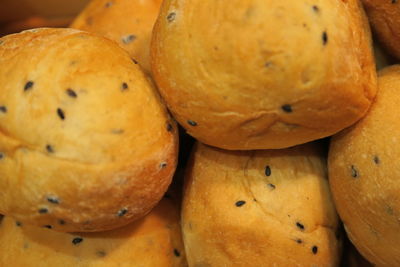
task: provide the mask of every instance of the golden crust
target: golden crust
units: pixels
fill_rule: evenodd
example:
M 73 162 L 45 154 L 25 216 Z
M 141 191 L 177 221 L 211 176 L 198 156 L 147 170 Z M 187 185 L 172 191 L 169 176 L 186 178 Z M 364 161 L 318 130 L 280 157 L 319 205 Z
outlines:
M 400 23 L 400 3 L 397 1 L 362 0 L 371 25 L 379 40 L 390 53 L 398 59 L 400 59 L 400 30 L 398 26 Z
M 147 215 L 141 219 L 124 227 L 105 232 L 93 233 L 61 233 L 46 229 L 22 224 L 6 216 L 0 226 L 0 266 L 22 266 L 26 267 L 47 266 L 74 266 L 81 267 L 94 266 L 98 267 L 131 266 L 166 267 L 180 267 L 187 266 L 181 234 L 178 209 L 174 206 L 170 200 L 164 199 Z
M 339 251 L 340 243 L 335 236 L 338 225 L 338 219 L 330 196 L 324 159 L 313 144 L 309 144 L 284 150 L 246 151 L 225 151 L 198 143 L 194 149 L 186 177 L 182 210 L 182 225 L 185 248 L 189 266 L 337 266 L 340 260 Z
M 400 88 L 400 66 L 395 66 L 383 69 L 378 80 L 379 90 L 375 101 L 366 117 L 350 128 L 333 137 L 329 154 L 329 176 L 333 197 L 350 239 L 364 257 L 377 266 L 400 266 L 400 234 L 399 219 L 400 201 L 399 194 L 400 188 L 398 164 L 396 160 L 400 157 L 399 141 L 400 137 L 400 128 L 398 120 L 400 96 L 397 92 Z
M 264 149 L 288 147 L 330 135 L 352 124 L 365 114 L 376 92 L 376 74 L 371 45 L 369 27 L 359 1 L 318 1 L 317 5 L 303 1 L 275 1 L 255 0 L 213 1 L 207 4 L 198 0 L 165 0 L 153 32 L 151 52 L 153 76 L 164 99 L 177 120 L 193 136 L 204 143 L 226 149 Z
M 59 231 L 97 231 L 111 229 L 124 225 L 148 213 L 161 198 L 170 183 L 177 162 L 177 130 L 155 90 L 137 65 L 133 63 L 128 54 L 111 41 L 81 31 L 69 29 L 38 29 L 0 38 L 0 104 L 3 108 L 0 114 L 0 187 L 3 193 L 0 198 L 0 212 L 24 222 L 40 226 L 49 225 Z
M 150 74 L 150 52 L 149 52 L 152 29 L 156 20 L 162 0 L 92 0 L 87 6 L 72 23 L 70 27 L 95 33 L 111 39 L 115 41 L 123 48 L 128 51 L 131 57 L 137 60 L 146 72 Z

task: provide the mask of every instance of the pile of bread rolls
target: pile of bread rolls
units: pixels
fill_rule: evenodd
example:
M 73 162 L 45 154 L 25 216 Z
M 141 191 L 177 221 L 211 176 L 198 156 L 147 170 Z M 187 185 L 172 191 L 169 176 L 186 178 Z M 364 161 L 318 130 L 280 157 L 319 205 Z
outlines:
M 211 1 L 187 0 L 92 0 L 67 28 L 38 28 L 0 37 L 0 215 L 0 266 L 182 266 L 205 267 L 238 266 L 342 266 L 400 266 L 400 169 L 395 162 L 400 155 L 400 128 L 397 123 L 397 103 L 400 99 L 400 66 L 389 66 L 377 74 L 377 66 L 382 69 L 400 57 L 400 32 L 396 27 L 400 17 L 400 1 L 313 1 L 233 0 Z M 370 23 L 377 39 L 373 44 Z

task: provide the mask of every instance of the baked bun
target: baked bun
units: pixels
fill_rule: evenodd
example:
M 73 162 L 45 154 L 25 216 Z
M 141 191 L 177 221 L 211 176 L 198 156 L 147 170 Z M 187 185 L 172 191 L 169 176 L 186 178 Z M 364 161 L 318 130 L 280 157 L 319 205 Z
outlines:
M 88 33 L 71 29 L 38 29 L 0 38 L 0 187 L 2 191 L 0 198 L 0 213 L 13 217 L 23 223 L 51 227 L 57 231 L 78 232 L 107 230 L 122 226 L 145 215 L 161 198 L 170 183 L 177 162 L 177 130 L 156 92 L 138 66 L 133 62 L 126 52 L 111 41 Z
M 379 40 L 385 47 L 390 53 L 398 59 L 400 59 L 400 30 L 398 26 L 400 23 L 400 3 L 396 0 L 391 1 L 389 0 L 384 1 L 380 0 L 362 0 L 371 25 Z
M 127 50 L 132 58 L 136 59 L 146 72 L 150 74 L 150 52 L 149 52 L 152 29 L 156 20 L 162 0 L 92 0 L 87 6 L 72 23 L 70 27 L 99 34 L 115 41 L 122 47 Z
M 286 1 L 264 0 L 205 1 L 199 0 L 165 0 L 154 29 L 151 50 L 153 75 L 161 93 L 174 116 L 187 132 L 202 142 L 217 147 L 231 150 L 266 149 L 284 148 L 331 135 L 354 123 L 365 114 L 376 92 L 376 74 L 372 51 L 369 27 L 359 1 L 320 1 L 316 4 L 295 0 Z
M 134 266 L 159 267 L 174 267 L 187 266 L 183 246 L 179 221 L 179 212 L 168 199 L 164 199 L 145 217 L 124 227 L 110 231 L 94 233 L 62 233 L 23 224 L 6 216 L 0 226 L 0 266 L 22 266 L 26 267 L 49 266 L 89 266 L 93 267 Z
M 325 160 L 314 143 L 283 150 L 245 151 L 239 152 L 221 150 L 198 143 L 193 152 L 192 161 L 186 176 L 182 212 L 182 224 L 185 248 L 189 266 L 337 266 L 340 260 L 339 253 L 340 243 L 337 239 L 338 218 L 330 195 L 326 173 Z
M 397 161 L 400 156 L 400 125 L 398 121 L 400 94 L 400 66 L 394 66 L 385 69 L 380 73 L 378 94 L 375 101 L 366 117 L 350 128 L 333 137 L 329 154 L 329 174 L 331 187 L 336 206 L 345 226 L 346 231 L 350 239 L 364 257 L 376 266 L 400 266 L 400 225 L 399 221 L 400 201 L 399 195 L 400 189 L 400 165 Z

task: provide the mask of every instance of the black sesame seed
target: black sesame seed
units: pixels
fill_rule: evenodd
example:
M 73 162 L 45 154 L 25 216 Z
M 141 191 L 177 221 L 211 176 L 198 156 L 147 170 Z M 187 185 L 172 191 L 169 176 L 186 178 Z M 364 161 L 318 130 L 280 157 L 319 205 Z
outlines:
M 5 106 L 0 106 L 0 112 L 5 113 L 7 113 L 7 107 Z
M 123 82 L 121 88 L 122 91 L 124 91 L 128 89 L 129 88 L 127 83 Z
M 57 222 L 61 225 L 65 225 L 65 221 L 61 219 Z
M 273 184 L 269 183 L 268 186 L 268 188 L 269 186 L 271 190 L 273 190 L 277 187 Z
M 124 132 L 124 130 L 122 129 L 112 129 L 111 132 L 113 134 L 123 134 Z
M 374 160 L 373 158 L 375 164 L 379 164 L 380 162 L 380 158 L 378 156 L 374 156 Z
M 24 92 L 25 91 L 29 90 L 33 87 L 34 83 L 33 81 L 29 81 L 25 84 L 24 88 Z
M 239 207 L 243 206 L 246 202 L 242 200 L 238 201 L 234 204 L 238 207 Z
M 174 129 L 173 128 L 172 124 L 168 123 L 167 124 L 167 131 L 170 132 Z
M 300 244 L 303 242 L 301 239 L 297 239 L 296 241 L 299 245 Z
M 65 114 L 63 110 L 59 108 L 57 108 L 57 113 L 61 120 L 64 120 L 65 118 Z
M 122 208 L 124 209 L 119 210 L 117 214 L 118 217 L 120 217 L 124 216 L 127 212 L 128 211 L 127 208 Z
M 391 3 L 393 4 L 397 3 L 397 0 L 392 0 Z
M 22 223 L 18 221 L 15 222 L 16 226 L 21 227 L 22 225 Z
M 54 149 L 51 145 L 47 144 L 49 145 L 46 145 L 46 150 L 50 153 L 54 153 Z
M 132 34 L 124 36 L 121 38 L 121 39 L 124 44 L 128 44 L 132 42 L 136 39 L 136 36 Z
M 105 257 L 106 256 L 106 252 L 104 251 L 98 251 L 97 250 L 96 255 L 100 257 Z
M 174 249 L 174 254 L 176 257 L 180 257 L 180 252 L 176 249 Z
M 82 242 L 83 240 L 83 238 L 77 237 L 73 239 L 72 242 L 75 246 L 76 245 Z
M 312 252 L 313 254 L 317 254 L 318 250 L 318 247 L 317 246 L 313 246 L 312 248 Z
M 266 176 L 270 176 L 271 175 L 271 171 L 270 166 L 267 165 L 265 168 L 265 174 Z
M 291 113 L 293 111 L 291 105 L 286 104 L 281 107 L 284 112 Z
M 44 225 L 43 227 L 45 228 L 52 229 L 52 226 L 50 225 Z
M 168 14 L 167 17 L 168 22 L 171 22 L 175 20 L 176 14 L 175 12 L 172 12 Z
M 4 155 L 1 151 L 0 154 L 0 160 L 4 158 Z
M 323 45 L 326 45 L 328 41 L 328 36 L 326 31 L 324 31 L 322 35 Z
M 197 126 L 197 123 L 195 121 L 189 120 L 188 119 L 187 123 L 192 126 Z
M 168 165 L 167 164 L 166 162 L 162 162 L 160 165 L 160 168 L 164 168 Z
M 351 165 L 351 175 L 353 178 L 357 178 L 359 175 L 357 170 L 354 165 Z
M 319 11 L 319 7 L 315 5 L 313 5 L 312 8 L 314 12 L 318 13 Z
M 73 98 L 77 98 L 77 95 L 75 91 L 69 88 L 66 90 L 67 95 Z
M 304 230 L 305 229 L 304 225 L 299 222 L 296 222 L 296 226 L 301 230 Z
M 53 204 L 59 204 L 60 202 L 58 198 L 54 196 L 48 196 L 47 199 L 47 201 Z
M 43 214 L 48 213 L 48 209 L 46 208 L 42 208 L 37 211 L 41 214 Z
M 138 64 L 138 61 L 133 58 L 132 59 L 132 60 L 134 64 Z

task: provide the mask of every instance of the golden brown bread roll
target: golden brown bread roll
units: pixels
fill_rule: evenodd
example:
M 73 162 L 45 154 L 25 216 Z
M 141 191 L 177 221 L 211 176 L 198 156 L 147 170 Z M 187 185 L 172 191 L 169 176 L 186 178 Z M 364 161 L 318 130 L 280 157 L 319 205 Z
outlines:
M 185 248 L 189 266 L 236 266 L 337 266 L 340 260 L 339 253 L 340 243 L 335 235 L 338 227 L 338 218 L 330 195 L 326 173 L 325 160 L 313 143 L 284 150 L 248 151 L 225 151 L 198 143 L 194 150 L 186 178 L 182 211 L 182 224 Z
M 398 59 L 400 59 L 400 29 L 398 26 L 400 23 L 400 3 L 396 0 L 362 0 L 371 25 L 379 40 L 385 47 L 390 53 Z
M 132 58 L 136 59 L 146 72 L 150 74 L 150 52 L 149 52 L 152 29 L 156 20 L 162 0 L 92 0 L 88 5 L 78 16 L 72 23 L 71 27 L 99 34 L 115 41 L 122 47 L 127 50 Z
M 329 155 L 329 176 L 333 197 L 340 216 L 344 222 L 345 228 L 350 239 L 364 257 L 369 261 L 377 266 L 400 266 L 400 223 L 399 219 L 400 205 L 399 194 L 400 190 L 399 171 L 397 160 L 400 156 L 399 142 L 400 138 L 400 125 L 398 121 L 400 94 L 400 66 L 395 66 L 384 69 L 381 73 L 378 81 L 379 90 L 375 101 L 366 117 L 355 125 L 335 136 L 332 140 Z
M 226 149 L 264 149 L 288 147 L 330 135 L 352 124 L 365 114 L 376 92 L 376 75 L 369 30 L 361 5 L 357 0 L 345 1 L 327 0 L 314 4 L 306 1 L 242 0 L 205 2 L 201 0 L 165 0 L 154 29 L 151 50 L 153 76 L 164 99 L 177 120 L 193 136 L 204 143 Z
M 111 229 L 124 225 L 148 213 L 161 198 L 170 183 L 177 162 L 177 129 L 155 91 L 145 76 L 124 50 L 111 41 L 88 33 L 71 29 L 38 29 L 0 38 L 0 187 L 2 191 L 0 198 L 0 213 L 11 216 L 24 223 L 50 227 L 59 231 L 97 231 Z
M 150 213 L 143 218 L 126 226 L 111 231 L 92 233 L 61 233 L 46 229 L 25 225 L 6 216 L 0 226 L 0 266 L 35 267 L 40 266 L 47 267 L 61 266 L 94 267 L 135 266 L 158 267 L 178 267 L 187 266 L 181 235 L 178 210 L 169 200 L 163 199 Z

